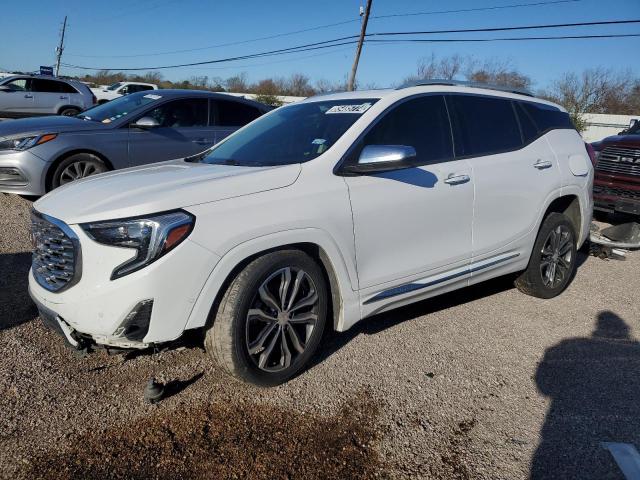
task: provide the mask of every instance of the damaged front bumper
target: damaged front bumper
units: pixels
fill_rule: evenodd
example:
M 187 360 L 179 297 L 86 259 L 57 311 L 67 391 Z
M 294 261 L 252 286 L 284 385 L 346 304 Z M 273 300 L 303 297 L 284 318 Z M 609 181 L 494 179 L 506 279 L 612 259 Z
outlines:
M 145 325 L 139 325 L 139 319 L 136 310 L 132 311 L 132 315 L 128 316 L 118 332 L 123 336 L 110 336 L 84 333 L 79 331 L 71 326 L 57 313 L 38 300 L 29 288 L 29 295 L 36 305 L 39 312 L 39 316 L 47 327 L 63 337 L 68 345 L 75 349 L 81 350 L 89 348 L 94 345 L 119 349 L 131 350 L 133 349 L 137 350 L 149 348 L 151 344 L 131 339 L 131 336 L 125 335 L 132 330 L 131 326 L 135 327 L 133 335 L 138 337 L 141 331 L 146 332 Z M 138 324 L 134 323 L 138 319 Z

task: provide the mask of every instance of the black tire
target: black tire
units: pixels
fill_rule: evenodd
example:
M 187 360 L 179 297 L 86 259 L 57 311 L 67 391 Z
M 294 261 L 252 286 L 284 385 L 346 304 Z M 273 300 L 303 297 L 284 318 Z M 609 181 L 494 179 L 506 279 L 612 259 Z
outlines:
M 59 113 L 59 115 L 64 116 L 73 116 L 78 115 L 81 111 L 80 109 L 72 107 L 64 107 Z
M 57 165 L 52 175 L 49 189 L 54 189 L 71 181 L 107 171 L 108 169 L 104 162 L 98 157 L 92 154 L 86 153 L 78 153 L 70 156 L 66 158 Z M 80 175 L 76 178 L 72 178 L 74 172 Z
M 205 348 L 216 364 L 232 377 L 260 386 L 274 386 L 287 381 L 302 370 L 316 351 L 322 337 L 326 322 L 328 301 L 328 293 L 324 275 L 317 263 L 304 252 L 297 250 L 285 250 L 269 253 L 252 261 L 235 277 L 223 295 L 211 327 L 206 331 Z M 302 312 L 290 317 L 292 323 L 281 319 L 280 315 L 288 316 L 286 311 L 273 308 L 262 300 L 259 290 L 266 283 L 267 290 L 273 294 L 274 300 L 289 304 L 288 310 Z M 305 300 L 313 297 L 314 289 L 317 296 L 317 302 L 311 307 L 295 308 Z M 284 297 L 282 301 L 283 279 L 287 268 L 290 272 L 291 283 L 285 283 Z M 274 317 L 270 320 L 261 315 L 249 315 L 249 309 L 254 312 L 260 311 Z M 304 317 L 318 317 L 306 323 L 297 323 Z M 290 365 L 286 366 L 285 350 L 289 352 Z M 302 279 L 298 282 L 298 272 L 303 272 Z M 305 336 L 304 342 L 300 342 L 301 334 Z M 274 289 L 274 285 L 279 285 L 279 292 Z M 250 353 L 250 344 L 256 352 Z M 302 353 L 295 350 L 303 347 Z M 293 334 L 298 340 L 295 345 Z M 296 282 L 299 288 L 295 289 Z
M 537 236 L 527 268 L 515 281 L 515 285 L 521 292 L 535 297 L 547 299 L 555 297 L 565 290 L 575 275 L 577 264 L 577 236 L 573 225 L 566 215 L 554 212 L 549 214 L 543 221 Z M 555 239 L 558 239 L 557 249 L 554 243 Z

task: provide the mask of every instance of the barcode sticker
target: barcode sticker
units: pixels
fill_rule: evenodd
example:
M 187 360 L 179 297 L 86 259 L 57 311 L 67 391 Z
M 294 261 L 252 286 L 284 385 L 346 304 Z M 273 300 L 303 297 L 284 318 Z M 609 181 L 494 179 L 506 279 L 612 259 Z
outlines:
M 326 114 L 349 113 L 362 114 L 367 110 L 373 105 L 370 103 L 362 103 L 364 104 L 342 105 L 337 105 L 332 107 L 324 113 Z

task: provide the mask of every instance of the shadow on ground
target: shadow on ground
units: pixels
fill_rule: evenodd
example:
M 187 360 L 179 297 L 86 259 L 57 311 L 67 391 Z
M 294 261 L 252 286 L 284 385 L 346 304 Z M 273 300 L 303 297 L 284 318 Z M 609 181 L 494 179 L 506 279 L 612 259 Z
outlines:
M 31 264 L 31 253 L 21 252 L 23 253 L 14 253 L 0 254 L 0 331 L 25 323 L 37 317 L 38 313 L 36 308 L 29 296 L 28 291 L 28 274 Z
M 562 478 L 601 479 L 624 478 L 608 452 L 602 448 L 601 442 L 615 442 L 630 443 L 640 448 L 640 343 L 631 337 L 629 327 L 622 318 L 610 311 L 603 311 L 598 314 L 594 331 L 590 337 L 568 338 L 547 350 L 537 370 L 535 378 L 539 391 L 551 399 L 551 404 L 541 431 L 541 442 L 532 460 L 531 478 L 536 480 Z

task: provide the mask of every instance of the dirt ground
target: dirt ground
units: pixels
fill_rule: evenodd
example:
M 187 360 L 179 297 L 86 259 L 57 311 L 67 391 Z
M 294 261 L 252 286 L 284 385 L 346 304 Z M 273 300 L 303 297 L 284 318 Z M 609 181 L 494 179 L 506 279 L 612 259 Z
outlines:
M 625 261 L 603 260 L 582 254 L 576 279 L 562 296 L 546 301 L 525 296 L 513 288 L 510 279 L 499 279 L 366 320 L 346 333 L 328 335 L 314 364 L 299 377 L 275 389 L 259 389 L 235 382 L 211 366 L 206 353 L 198 348 L 178 349 L 151 355 L 109 356 L 103 350 L 83 358 L 65 347 L 61 339 L 44 327 L 27 295 L 27 275 L 30 263 L 28 228 L 30 201 L 0 193 L 0 478 L 265 478 L 450 478 L 465 479 L 574 478 L 587 479 L 624 478 L 601 441 L 630 442 L 640 448 L 640 300 L 640 253 L 629 254 Z M 152 374 L 169 382 L 170 396 L 157 405 L 146 405 L 141 393 Z

